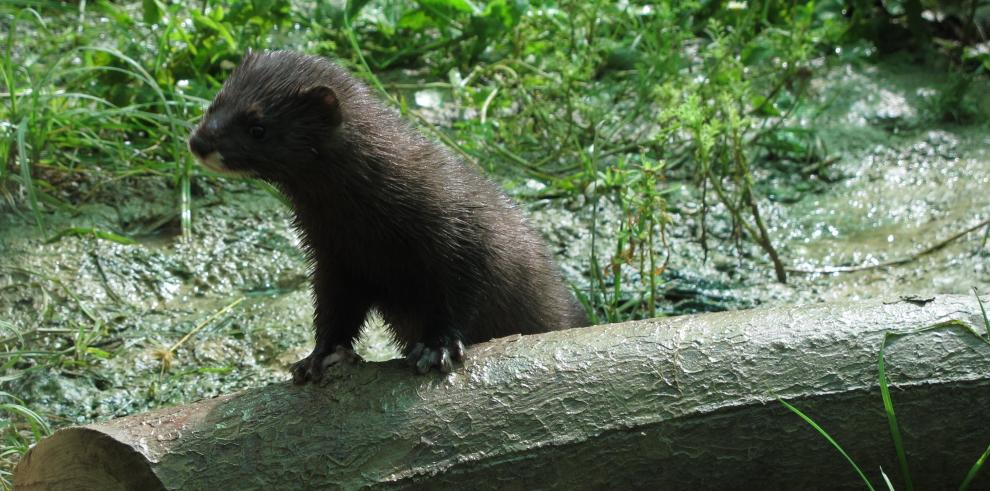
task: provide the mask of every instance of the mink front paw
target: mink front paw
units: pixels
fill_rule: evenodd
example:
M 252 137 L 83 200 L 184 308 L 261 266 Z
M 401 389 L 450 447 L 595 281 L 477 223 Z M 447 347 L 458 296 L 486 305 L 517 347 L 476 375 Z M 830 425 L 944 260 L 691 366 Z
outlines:
M 453 369 L 453 362 L 462 363 L 465 359 L 465 347 L 460 339 L 445 337 L 438 342 L 431 346 L 421 342 L 413 346 L 406 356 L 407 361 L 419 374 L 425 374 L 435 367 L 444 373 L 450 373 Z
M 293 382 L 298 385 L 304 384 L 309 381 L 319 381 L 328 367 L 345 362 L 352 363 L 357 360 L 357 356 L 353 350 L 342 345 L 335 345 L 331 351 L 326 352 L 316 349 L 308 356 L 292 365 L 291 370 L 293 377 Z

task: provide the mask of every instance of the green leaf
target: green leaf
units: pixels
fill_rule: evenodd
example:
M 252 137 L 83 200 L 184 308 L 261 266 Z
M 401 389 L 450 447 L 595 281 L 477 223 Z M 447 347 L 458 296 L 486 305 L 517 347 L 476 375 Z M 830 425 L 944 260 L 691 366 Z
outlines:
M 129 27 L 133 25 L 134 21 L 126 11 L 119 7 L 105 0 L 101 0 L 95 4 L 95 9 L 111 18 L 122 27 Z
M 410 29 L 416 31 L 420 31 L 428 26 L 433 24 L 432 19 L 422 10 L 406 11 L 399 20 L 397 26 L 400 28 Z
M 901 471 L 907 490 L 910 491 L 914 489 L 903 443 L 893 406 L 885 371 L 884 356 L 884 350 L 889 337 L 886 333 L 881 344 L 878 360 L 879 383 L 884 406 L 887 417 L 891 435 L 893 440 Z
M 22 184 L 27 191 L 30 206 L 40 229 L 44 230 L 46 227 L 41 211 L 31 174 L 27 152 L 26 138 L 28 118 L 24 117 L 18 126 L 16 132 L 17 158 L 19 165 Z
M 513 2 L 510 4 L 508 0 L 495 0 L 488 3 L 484 12 L 484 16 L 494 19 L 498 19 L 505 28 L 510 29 L 518 25 L 522 17 L 528 6 L 525 2 Z
M 764 116 L 778 117 L 782 116 L 782 113 L 772 101 L 768 101 L 764 96 L 758 95 L 754 95 L 751 99 L 751 106 L 755 109 L 757 114 Z
M 463 12 L 470 13 L 477 12 L 477 8 L 465 0 L 420 0 L 419 4 L 426 8 L 431 8 L 441 10 L 451 9 Z
M 963 482 L 959 487 L 959 491 L 965 491 L 973 480 L 978 474 L 984 464 L 990 456 L 990 444 L 987 448 L 970 469 Z
M 870 491 L 874 491 L 874 488 L 860 468 L 836 441 L 822 428 L 809 417 L 798 409 L 778 397 L 778 401 L 797 415 L 816 430 L 820 434 L 847 460 L 864 482 L 867 487 Z
M 895 491 L 895 489 L 892 483 L 887 475 L 883 470 L 882 467 L 880 469 L 881 475 L 889 491 Z
M 27 407 L 20 404 L 11 403 L 0 404 L 0 412 L 4 412 L 19 415 L 27 420 L 31 426 L 36 440 L 51 434 L 51 430 L 44 418 L 34 411 Z
M 362 9 L 368 4 L 370 0 L 351 0 L 347 2 L 347 14 L 349 18 L 353 19 L 357 17 Z
M 162 13 L 159 5 L 156 0 L 143 0 L 142 4 L 143 14 L 143 20 L 145 23 L 150 25 L 159 23 L 162 17 Z
M 192 14 L 194 22 L 200 27 L 205 27 L 215 32 L 226 41 L 231 50 L 238 50 L 238 44 L 235 40 L 226 26 L 206 16 L 194 11 Z
M 104 359 L 108 359 L 112 356 L 110 353 L 101 349 L 93 347 L 87 347 L 85 352 L 97 358 Z
M 985 326 L 987 332 L 988 340 L 990 340 L 990 318 L 989 318 L 983 303 L 979 296 L 979 294 L 974 286 L 973 290 L 980 308 Z
M 66 236 L 90 236 L 124 245 L 134 245 L 138 242 L 128 237 L 111 232 L 89 227 L 71 227 L 61 231 L 54 236 L 45 241 L 48 243 L 53 243 Z

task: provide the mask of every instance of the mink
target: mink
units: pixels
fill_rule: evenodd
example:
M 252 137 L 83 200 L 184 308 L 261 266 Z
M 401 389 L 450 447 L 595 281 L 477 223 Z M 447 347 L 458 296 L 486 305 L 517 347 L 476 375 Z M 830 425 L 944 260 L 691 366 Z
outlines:
M 542 238 L 529 227 L 523 214 L 496 185 L 443 146 L 423 136 L 377 98 L 365 84 L 328 59 L 287 51 L 249 52 L 221 88 L 188 141 L 191 151 L 206 168 L 222 173 L 259 178 L 277 187 L 292 204 L 295 226 L 311 265 L 314 312 L 315 347 L 310 355 L 291 366 L 294 383 L 320 380 L 327 366 L 353 357 L 352 347 L 369 309 L 378 309 L 417 372 L 452 371 L 454 362 L 464 362 L 466 345 L 512 334 L 526 334 L 587 325 L 585 313 L 566 286 Z

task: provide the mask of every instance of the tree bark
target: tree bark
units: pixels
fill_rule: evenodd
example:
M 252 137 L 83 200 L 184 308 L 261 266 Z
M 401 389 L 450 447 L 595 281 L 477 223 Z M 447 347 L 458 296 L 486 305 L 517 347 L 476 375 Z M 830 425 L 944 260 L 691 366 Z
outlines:
M 294 386 L 287 382 L 96 424 L 62 429 L 38 444 L 19 462 L 14 479 L 17 489 L 83 489 L 410 488 L 466 486 L 470 489 L 617 488 L 682 489 L 863 489 L 862 480 L 825 439 L 775 399 L 785 399 L 808 414 L 840 443 L 879 489 L 881 467 L 899 489 L 903 487 L 878 386 L 878 354 L 886 332 L 906 335 L 890 337 L 885 352 L 887 376 L 917 489 L 956 488 L 990 441 L 990 346 L 975 297 L 940 296 L 929 302 L 897 300 L 825 304 L 664 318 L 499 339 L 472 347 L 465 366 L 448 375 L 417 376 L 400 362 L 372 363 L 332 368 L 321 385 Z M 986 470 L 972 484 L 972 489 L 990 489 Z M 962 321 L 977 330 L 953 326 L 923 329 L 947 321 Z

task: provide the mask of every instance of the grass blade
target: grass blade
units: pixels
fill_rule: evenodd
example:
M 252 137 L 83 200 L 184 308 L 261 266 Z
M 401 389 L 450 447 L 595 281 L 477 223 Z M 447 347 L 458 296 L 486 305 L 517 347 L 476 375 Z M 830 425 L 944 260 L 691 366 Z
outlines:
M 171 134 L 173 160 L 176 167 L 179 191 L 180 222 L 183 237 L 188 238 L 191 234 L 191 199 L 190 186 L 192 163 L 183 150 L 183 145 L 178 142 L 184 141 L 184 136 L 180 135 L 176 125 L 177 119 L 173 113 L 169 98 L 153 76 L 136 60 L 115 49 L 96 46 L 90 46 L 81 49 L 96 52 L 101 52 L 118 59 L 133 68 L 131 75 L 152 89 L 161 102 L 161 106 L 167 117 L 168 128 Z
M 895 489 L 892 483 L 889 478 L 886 474 L 881 467 L 880 469 L 881 475 L 889 491 L 895 491 Z
M 186 239 L 191 238 L 192 226 L 191 209 L 192 205 L 191 190 L 191 162 L 189 158 L 183 158 L 178 163 L 181 169 L 179 177 L 180 183 L 180 225 L 182 236 Z
M 886 333 L 879 349 L 878 366 L 879 382 L 884 408 L 886 413 L 891 435 L 897 455 L 900 468 L 908 491 L 913 491 L 914 488 L 910 473 L 902 439 L 893 406 L 885 371 L 884 354 L 884 350 L 890 333 Z
M 154 352 L 154 356 L 161 361 L 162 374 L 169 370 L 172 362 L 173 356 L 177 349 L 189 339 L 204 328 L 209 325 L 215 320 L 231 309 L 235 307 L 247 298 L 242 296 L 225 306 L 197 325 L 178 341 L 169 347 L 158 350 Z
M 136 245 L 138 242 L 128 237 L 119 234 L 90 227 L 72 227 L 61 231 L 52 237 L 46 240 L 45 243 L 53 243 L 67 236 L 74 236 L 81 237 L 90 236 L 124 245 Z
M 959 491 L 965 491 L 973 480 L 975 478 L 990 455 L 990 444 L 987 448 L 970 469 L 963 482 L 959 487 Z
M 27 153 L 27 147 L 25 141 L 25 137 L 27 130 L 27 117 L 23 118 L 18 126 L 16 136 L 17 154 L 20 170 L 22 182 L 28 196 L 30 205 L 36 221 L 41 230 L 45 230 L 45 225 L 38 201 L 31 174 Z
M 0 412 L 19 415 L 27 420 L 31 427 L 36 440 L 51 434 L 51 428 L 44 418 L 34 411 L 24 405 L 24 401 L 6 392 L 0 391 L 0 399 L 10 399 L 14 402 L 8 402 L 0 403 Z M 5 422 L 11 424 L 10 419 Z
M 985 325 L 987 332 L 988 340 L 990 340 L 990 317 L 989 319 L 983 303 L 979 296 L 977 289 L 974 286 L 974 294 L 979 305 Z M 990 228 L 987 229 L 990 230 Z
M 51 429 L 45 420 L 37 413 L 27 407 L 20 404 L 8 403 L 2 403 L 0 406 L 0 412 L 20 415 L 27 420 L 31 427 L 33 435 L 36 440 L 51 434 Z
M 809 417 L 795 407 L 783 400 L 778 398 L 778 401 L 805 421 L 823 436 L 850 464 L 861 478 L 870 491 L 875 491 L 875 489 L 860 468 L 836 441 L 822 428 Z

